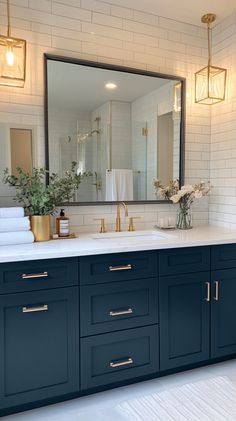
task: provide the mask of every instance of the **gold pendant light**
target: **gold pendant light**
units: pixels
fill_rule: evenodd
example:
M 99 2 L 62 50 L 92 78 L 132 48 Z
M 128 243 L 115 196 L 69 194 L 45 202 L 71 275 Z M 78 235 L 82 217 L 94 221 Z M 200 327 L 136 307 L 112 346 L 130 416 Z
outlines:
M 208 36 L 208 65 L 202 69 L 195 73 L 195 102 L 198 103 L 210 105 L 223 101 L 225 98 L 226 82 L 227 70 L 223 68 L 212 66 L 211 61 L 211 33 L 210 24 L 214 22 L 217 16 L 213 14 L 207 14 L 201 17 L 201 22 L 207 24 Z
M 0 35 L 0 85 L 4 85 L 18 87 L 24 87 L 25 80 L 26 64 L 26 41 L 22 39 L 15 38 L 11 36 L 10 13 L 10 9 L 9 0 L 7 0 L 7 17 L 8 23 L 7 36 Z

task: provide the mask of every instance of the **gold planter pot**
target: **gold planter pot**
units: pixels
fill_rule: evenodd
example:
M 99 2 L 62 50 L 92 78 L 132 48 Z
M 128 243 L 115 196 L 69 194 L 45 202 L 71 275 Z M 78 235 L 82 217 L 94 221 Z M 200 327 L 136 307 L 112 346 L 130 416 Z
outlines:
M 45 241 L 49 241 L 50 239 L 51 230 L 50 223 L 50 215 L 36 216 L 34 215 L 30 217 L 31 223 L 31 228 L 34 235 L 35 239 L 36 242 Z

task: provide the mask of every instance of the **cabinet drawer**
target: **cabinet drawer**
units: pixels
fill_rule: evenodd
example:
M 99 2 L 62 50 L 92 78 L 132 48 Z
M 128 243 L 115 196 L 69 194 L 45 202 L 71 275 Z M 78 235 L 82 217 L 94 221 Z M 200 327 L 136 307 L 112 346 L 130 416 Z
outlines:
M 158 331 L 158 325 L 134 329 L 91 337 L 81 339 L 81 388 L 86 389 L 130 379 L 141 376 L 157 372 L 159 370 Z
M 210 270 L 210 247 L 197 247 L 189 248 L 184 248 L 172 250 L 164 251 L 160 253 L 159 258 L 160 275 L 171 275 L 185 273 L 190 273 Z
M 211 249 L 211 265 L 213 270 L 216 269 L 223 269 L 232 268 L 236 267 L 236 244 L 228 244 L 224 245 L 214 246 Z
M 70 286 L 78 284 L 78 259 L 74 258 L 62 258 L 58 259 L 54 259 L 8 263 L 0 264 L 0 293 L 10 293 L 53 288 L 60 287 Z
M 112 281 L 133 280 L 131 279 L 149 278 L 157 276 L 157 252 L 132 252 L 130 253 L 123 253 L 109 254 L 97 256 L 82 257 L 80 260 L 80 274 L 81 284 L 88 284 L 103 283 Z
M 82 286 L 80 290 L 81 326 L 81 336 L 87 336 L 95 334 L 108 332 L 153 324 L 158 322 L 158 287 L 156 278 L 146 279 L 105 284 L 104 285 Z
M 73 392 L 79 389 L 79 369 L 78 358 L 79 346 L 78 335 L 79 331 L 78 316 L 78 286 L 53 290 L 4 295 L 0 296 L 0 408 L 11 407 Z

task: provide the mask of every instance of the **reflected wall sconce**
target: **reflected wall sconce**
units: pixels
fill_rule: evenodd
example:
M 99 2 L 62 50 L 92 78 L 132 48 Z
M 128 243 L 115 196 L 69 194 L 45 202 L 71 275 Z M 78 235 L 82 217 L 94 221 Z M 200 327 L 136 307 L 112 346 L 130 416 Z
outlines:
M 227 71 L 226 69 L 214 66 L 211 63 L 211 33 L 210 24 L 214 22 L 216 18 L 216 14 L 212 14 L 208 13 L 210 14 L 203 15 L 200 22 L 207 24 L 208 42 L 208 65 L 195 73 L 195 102 L 198 103 L 210 105 L 223 101 L 225 98 L 226 83 Z
M 22 39 L 16 38 L 11 36 L 10 11 L 10 7 L 9 0 L 7 0 L 7 36 L 0 35 L 0 85 L 12 86 L 17 87 L 24 87 L 26 70 L 26 41 Z

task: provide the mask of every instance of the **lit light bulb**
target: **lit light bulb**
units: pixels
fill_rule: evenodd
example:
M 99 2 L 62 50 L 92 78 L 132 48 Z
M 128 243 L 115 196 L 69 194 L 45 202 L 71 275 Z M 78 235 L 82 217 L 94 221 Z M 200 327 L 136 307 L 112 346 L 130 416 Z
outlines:
M 14 58 L 15 60 L 14 54 L 12 50 L 12 47 L 9 47 L 6 53 L 6 59 L 7 63 L 9 66 L 13 66 L 14 64 Z

